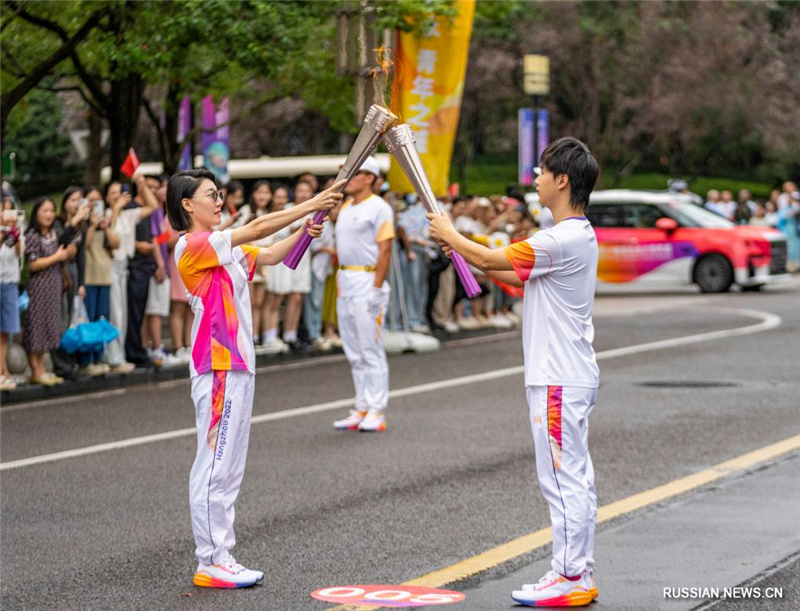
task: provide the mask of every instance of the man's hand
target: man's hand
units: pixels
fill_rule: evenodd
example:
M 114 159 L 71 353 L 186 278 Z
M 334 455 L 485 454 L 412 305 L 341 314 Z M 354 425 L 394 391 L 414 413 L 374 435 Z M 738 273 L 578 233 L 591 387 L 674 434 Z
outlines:
M 324 210 L 329 210 L 337 206 L 342 202 L 343 194 L 337 191 L 346 184 L 347 180 L 343 179 L 332 186 L 328 189 L 318 194 L 307 202 L 313 211 Z
M 158 265 L 154 274 L 156 280 L 158 284 L 163 283 L 166 277 L 166 271 L 164 265 Z
M 444 242 L 448 243 L 451 242 L 452 236 L 456 232 L 454 227 L 448 216 L 429 213 L 426 215 L 430 222 L 430 236 L 441 243 Z
M 370 293 L 367 300 L 369 312 L 377 319 L 381 312 L 381 308 L 384 302 L 384 294 L 382 288 L 373 286 L 370 290 Z

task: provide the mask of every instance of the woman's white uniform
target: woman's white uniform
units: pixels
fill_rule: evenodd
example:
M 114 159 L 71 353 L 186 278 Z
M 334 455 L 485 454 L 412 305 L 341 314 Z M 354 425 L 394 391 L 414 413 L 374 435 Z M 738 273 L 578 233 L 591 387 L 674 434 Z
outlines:
M 252 336 L 251 306 L 247 284 L 255 272 L 258 248 L 250 245 L 233 247 L 229 231 L 185 234 L 178 240 L 174 254 L 177 266 L 189 294 L 189 303 L 195 316 L 192 331 L 192 358 L 190 362 L 191 394 L 195 406 L 197 430 L 197 451 L 190 478 L 190 500 L 192 524 L 198 561 L 203 565 L 225 564 L 235 543 L 233 525 L 234 507 L 244 472 L 249 436 L 255 377 L 255 357 Z
M 389 376 L 388 364 L 382 342 L 382 331 L 390 290 L 388 282 L 383 283 L 383 301 L 375 307 L 371 306 L 370 299 L 374 292 L 375 268 L 378 260 L 379 242 L 394 239 L 393 212 L 389 204 L 375 194 L 357 204 L 348 201 L 343 205 L 336 223 L 337 254 L 340 267 L 337 277 L 337 312 L 340 334 L 346 356 L 350 364 L 355 388 L 355 409 L 361 413 L 371 409 L 381 411 L 387 407 Z
M 592 345 L 594 335 L 592 317 L 598 257 L 597 241 L 592 227 L 583 216 L 565 220 L 546 230 L 539 231 L 529 239 L 506 247 L 506 255 L 518 276 L 525 284 L 522 338 L 524 351 L 525 384 L 536 456 L 537 472 L 541 490 L 549 506 L 552 526 L 553 548 L 552 568 L 561 575 L 576 576 L 594 568 L 594 536 L 597 508 L 593 466 L 588 449 L 588 417 L 596 403 L 599 373 Z

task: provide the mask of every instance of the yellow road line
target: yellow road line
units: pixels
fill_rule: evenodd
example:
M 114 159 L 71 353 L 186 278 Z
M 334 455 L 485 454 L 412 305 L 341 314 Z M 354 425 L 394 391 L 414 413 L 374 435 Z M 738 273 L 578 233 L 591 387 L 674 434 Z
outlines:
M 800 434 L 723 462 L 706 469 L 672 481 L 665 484 L 606 505 L 598 509 L 597 522 L 601 523 L 679 495 L 720 479 L 730 474 L 776 458 L 790 452 L 800 449 Z M 547 545 L 551 543 L 551 528 L 546 528 L 521 537 L 455 564 L 403 583 L 403 585 L 422 586 L 437 588 L 459 581 Z M 369 605 L 345 605 L 332 608 L 329 611 L 373 611 L 382 607 Z

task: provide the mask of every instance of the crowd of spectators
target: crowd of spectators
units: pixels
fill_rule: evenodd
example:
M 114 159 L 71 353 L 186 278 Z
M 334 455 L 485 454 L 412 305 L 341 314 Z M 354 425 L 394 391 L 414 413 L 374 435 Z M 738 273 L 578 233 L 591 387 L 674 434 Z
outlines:
M 137 176 L 132 184 L 113 182 L 104 188 L 72 186 L 66 189 L 59 203 L 47 197 L 37 199 L 27 220 L 12 195 L 3 196 L 0 241 L 0 338 L 2 342 L 0 389 L 9 391 L 21 384 L 55 385 L 82 375 L 95 376 L 110 373 L 129 373 L 136 368 L 171 367 L 188 363 L 191 356 L 190 334 L 193 318 L 183 283 L 177 271 L 172 251 L 180 234 L 172 230 L 164 210 L 167 176 Z M 512 304 L 521 298 L 517 289 L 497 284 L 478 274 L 482 294 L 467 300 L 448 258 L 429 237 L 426 211 L 413 194 L 393 193 L 382 176 L 375 184 L 375 191 L 394 207 L 396 230 L 391 278 L 394 298 L 389 311 L 388 328 L 423 333 L 449 333 L 486 327 L 510 328 L 520 322 Z M 250 284 L 254 340 L 257 354 L 281 354 L 296 350 L 330 351 L 342 346 L 337 332 L 335 275 L 337 270 L 334 212 L 321 238 L 316 240 L 295 271 L 283 265 L 260 267 Z M 528 237 L 537 227 L 521 193 L 505 195 L 444 198 L 442 203 L 464 235 L 497 248 Z M 224 209 L 219 229 L 235 228 L 261 215 L 301 203 L 332 183 L 332 177 L 321 182 L 311 174 L 302 174 L 288 186 L 260 179 L 248 190 L 236 179 L 224 187 Z M 61 348 L 61 339 L 79 312 L 89 321 L 108 320 L 120 334 L 103 349 L 70 355 Z M 27 355 L 29 377 L 11 373 L 7 365 L 10 342 L 19 340 Z M 263 247 L 286 236 L 297 227 L 290 227 L 258 244 Z
M 771 227 L 780 231 L 785 235 L 787 242 L 787 271 L 794 273 L 800 271 L 800 192 L 794 182 L 788 181 L 783 183 L 781 190 L 773 189 L 768 199 L 753 198 L 751 192 L 745 189 L 740 190 L 735 200 L 731 191 L 727 190 L 720 191 L 712 189 L 707 192 L 704 207 L 709 210 L 737 224 Z

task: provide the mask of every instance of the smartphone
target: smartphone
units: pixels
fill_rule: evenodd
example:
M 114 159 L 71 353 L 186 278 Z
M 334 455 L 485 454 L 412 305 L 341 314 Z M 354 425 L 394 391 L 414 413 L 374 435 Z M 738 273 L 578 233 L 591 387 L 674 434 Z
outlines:
M 122 194 L 123 193 L 129 193 L 130 191 L 130 186 L 127 184 L 122 184 L 120 188 Z
M 103 200 L 95 200 L 93 203 L 93 214 L 102 219 L 104 213 L 105 205 Z
M 12 209 L 10 210 L 3 210 L 3 214 L 2 216 L 3 222 L 8 223 L 14 222 L 18 219 L 17 210 Z
M 16 210 L 17 216 L 17 222 L 19 225 L 23 225 L 25 220 L 26 213 L 25 210 L 19 209 L 20 210 Z
M 83 198 L 79 200 L 79 207 L 81 208 L 89 205 L 89 200 L 84 198 Z

